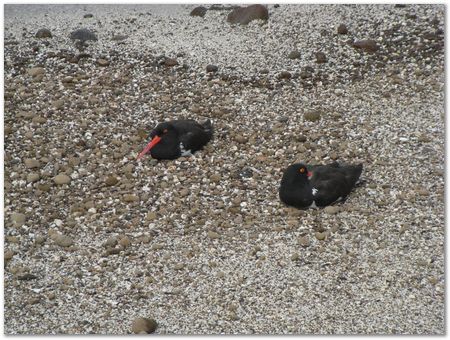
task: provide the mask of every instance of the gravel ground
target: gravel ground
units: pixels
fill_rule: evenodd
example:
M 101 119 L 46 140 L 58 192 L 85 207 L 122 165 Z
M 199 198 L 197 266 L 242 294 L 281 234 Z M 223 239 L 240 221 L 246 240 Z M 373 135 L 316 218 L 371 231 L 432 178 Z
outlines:
M 444 5 L 268 5 L 270 17 L 266 24 L 255 21 L 244 27 L 226 23 L 227 10 L 208 10 L 204 18 L 188 16 L 194 5 L 5 5 L 5 275 L 5 334 L 131 334 L 133 320 L 139 317 L 154 318 L 159 325 L 155 333 L 165 334 L 357 334 L 444 334 Z M 285 207 L 278 199 L 278 187 L 284 168 L 298 159 L 315 164 L 337 161 L 364 164 L 363 185 L 355 189 L 346 202 L 327 209 L 302 211 Z M 157 122 L 182 117 L 214 121 L 215 137 L 205 150 L 175 161 L 134 160 L 146 142 L 146 135 Z M 91 28 L 99 38 L 85 47 L 77 45 L 68 36 L 76 28 Z M 379 49 L 374 53 L 352 47 L 353 40 L 374 39 Z M 48 28 L 54 37 L 40 40 L 34 36 L 39 29 Z M 347 25 L 348 34 L 336 34 L 339 24 Z M 205 72 L 208 64 L 217 65 L 218 72 Z M 294 49 L 301 53 L 298 59 L 287 58 Z M 325 53 L 325 62 L 317 63 L 317 52 Z M 116 35 L 128 35 L 124 40 L 111 40 Z

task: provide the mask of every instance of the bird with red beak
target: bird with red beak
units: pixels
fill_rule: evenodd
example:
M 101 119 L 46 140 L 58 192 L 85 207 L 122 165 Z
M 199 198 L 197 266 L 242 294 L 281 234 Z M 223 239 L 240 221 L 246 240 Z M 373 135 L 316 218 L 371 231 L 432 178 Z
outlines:
M 175 120 L 158 124 L 150 133 L 150 140 L 147 145 L 137 157 L 138 160 L 148 153 L 155 159 L 168 159 L 172 160 L 182 156 L 188 156 L 201 149 L 211 140 L 213 131 L 211 123 L 209 120 L 202 124 L 187 119 L 185 120 Z

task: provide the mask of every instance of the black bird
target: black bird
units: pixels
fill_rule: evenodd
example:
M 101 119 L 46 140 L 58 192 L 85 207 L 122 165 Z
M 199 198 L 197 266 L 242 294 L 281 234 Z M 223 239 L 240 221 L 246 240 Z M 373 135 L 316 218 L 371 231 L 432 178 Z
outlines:
M 187 120 L 176 120 L 160 123 L 154 128 L 150 134 L 151 140 L 141 153 L 138 155 L 137 159 L 142 158 L 146 153 L 150 151 L 151 156 L 156 159 L 168 159 L 172 160 L 182 156 L 188 156 L 201 149 L 209 142 L 212 137 L 213 131 L 212 125 L 209 119 L 201 125 L 193 120 L 185 119 Z
M 284 172 L 279 191 L 279 198 L 286 204 L 301 209 L 305 209 L 311 207 L 323 207 L 338 201 L 344 201 L 346 197 L 354 187 L 360 176 L 363 168 L 362 164 L 354 165 L 341 165 L 337 162 L 327 165 L 306 165 L 301 163 L 297 163 L 289 166 Z

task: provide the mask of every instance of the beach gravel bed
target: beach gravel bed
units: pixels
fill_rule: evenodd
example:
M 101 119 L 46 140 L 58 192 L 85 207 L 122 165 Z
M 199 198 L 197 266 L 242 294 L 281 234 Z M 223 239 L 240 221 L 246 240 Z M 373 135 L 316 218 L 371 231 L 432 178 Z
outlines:
M 236 26 L 226 21 L 233 8 L 205 6 L 204 16 L 190 16 L 196 5 L 9 5 L 5 5 L 4 198 L 4 326 L 6 334 L 129 334 L 136 333 L 179 334 L 444 334 L 444 5 L 267 5 L 269 19 Z M 301 211 L 283 206 L 278 197 L 278 188 L 284 169 L 295 161 L 364 163 L 362 182 L 343 203 L 326 209 Z M 196 155 L 171 161 L 153 161 L 148 155 L 138 162 L 135 158 L 148 141 L 148 133 L 160 121 L 179 118 L 212 119 L 214 139 Z M 35 37 L 43 28 L 51 32 L 51 38 Z

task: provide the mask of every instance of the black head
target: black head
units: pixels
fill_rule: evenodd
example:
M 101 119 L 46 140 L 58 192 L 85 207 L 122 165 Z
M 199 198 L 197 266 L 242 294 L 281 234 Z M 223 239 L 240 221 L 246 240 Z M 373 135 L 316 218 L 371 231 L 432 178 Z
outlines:
M 300 180 L 302 179 L 307 180 L 311 175 L 306 166 L 302 163 L 298 163 L 291 165 L 287 168 L 284 175 L 292 180 Z
M 178 146 L 179 142 L 178 133 L 173 124 L 168 122 L 164 122 L 157 125 L 151 132 L 149 137 L 150 141 L 141 153 L 137 156 L 137 160 L 141 158 L 148 152 L 152 149 L 152 156 L 155 154 L 161 153 L 161 149 L 167 155 L 167 150 L 174 155 L 178 153 Z M 168 158 L 166 157 L 159 157 L 162 158 Z
M 312 193 L 312 189 L 311 184 L 308 178 L 309 173 L 306 166 L 301 163 L 297 163 L 289 166 L 285 171 L 282 178 L 279 190 L 279 196 L 282 202 L 290 206 L 293 206 L 302 209 L 310 206 L 314 199 Z
M 175 127 L 170 123 L 168 122 L 164 122 L 159 124 L 152 130 L 152 132 L 150 134 L 150 138 L 152 139 L 156 136 L 158 136 L 162 138 L 165 136 L 170 135 L 177 134 Z

